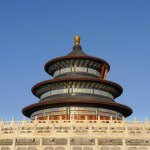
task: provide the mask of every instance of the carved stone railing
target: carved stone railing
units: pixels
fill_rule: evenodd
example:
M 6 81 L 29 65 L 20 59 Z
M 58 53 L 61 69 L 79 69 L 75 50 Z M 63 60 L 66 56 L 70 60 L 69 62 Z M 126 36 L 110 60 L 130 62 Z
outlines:
M 23 146 L 26 147 L 25 150 L 31 149 L 35 147 L 35 150 L 39 149 L 50 150 L 49 146 L 54 147 L 54 150 L 58 148 L 59 149 L 58 145 L 62 146 L 62 150 L 75 150 L 80 145 L 81 150 L 84 150 L 85 145 L 89 145 L 89 149 L 92 150 L 101 149 L 105 148 L 109 150 L 113 149 L 113 150 L 132 150 L 137 148 L 139 150 L 141 149 L 146 150 L 150 150 L 150 122 L 146 120 L 142 122 L 140 122 L 135 119 L 133 121 L 119 120 L 73 120 L 75 119 L 67 120 L 29 120 L 15 121 L 13 118 L 12 121 L 6 121 L 5 122 L 3 118 L 0 124 L 0 150 L 8 148 L 8 150 L 12 149 L 23 150 Z M 116 146 L 116 148 L 114 149 L 113 148 Z

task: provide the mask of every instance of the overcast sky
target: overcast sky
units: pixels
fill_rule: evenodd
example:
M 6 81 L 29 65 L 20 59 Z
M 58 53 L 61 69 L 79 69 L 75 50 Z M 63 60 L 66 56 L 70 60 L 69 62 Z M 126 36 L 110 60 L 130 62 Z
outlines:
M 13 115 L 17 120 L 21 120 L 23 116 L 21 112 L 22 108 L 33 103 L 38 102 L 38 99 L 31 94 L 31 87 L 37 83 L 51 78 L 44 70 L 44 64 L 49 60 L 69 53 L 72 49 L 74 43 L 73 38 L 76 34 L 81 36 L 81 45 L 83 49 L 87 54 L 101 58 L 107 61 L 111 66 L 107 79 L 115 82 L 121 85 L 124 89 L 123 94 L 115 101 L 131 106 L 134 112 L 131 117 L 126 118 L 131 121 L 136 116 L 138 120 L 143 120 L 147 117 L 150 121 L 150 0 L 127 0 L 123 1 L 115 0 L 74 0 L 76 1 L 70 0 L 27 0 L 23 1 L 19 0 L 4 0 L 0 2 L 0 103 L 0 117 L 4 116 L 5 120 L 10 120 Z

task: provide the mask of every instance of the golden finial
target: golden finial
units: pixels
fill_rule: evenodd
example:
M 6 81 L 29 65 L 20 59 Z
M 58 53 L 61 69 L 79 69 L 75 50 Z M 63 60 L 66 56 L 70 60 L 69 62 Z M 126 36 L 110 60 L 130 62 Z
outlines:
M 75 36 L 74 39 L 76 45 L 79 45 L 80 43 L 80 36 Z

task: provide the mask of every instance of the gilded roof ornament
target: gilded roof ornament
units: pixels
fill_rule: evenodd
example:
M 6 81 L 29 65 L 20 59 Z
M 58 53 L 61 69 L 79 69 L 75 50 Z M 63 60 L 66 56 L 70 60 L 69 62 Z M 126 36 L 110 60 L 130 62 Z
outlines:
M 76 36 L 74 37 L 75 45 L 79 45 L 80 43 L 80 36 Z

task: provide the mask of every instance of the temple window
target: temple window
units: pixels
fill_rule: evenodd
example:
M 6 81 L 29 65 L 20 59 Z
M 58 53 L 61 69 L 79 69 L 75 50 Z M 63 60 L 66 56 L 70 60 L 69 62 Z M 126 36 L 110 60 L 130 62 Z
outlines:
M 69 68 L 65 68 L 58 70 L 54 73 L 54 77 L 56 77 L 63 74 L 70 73 L 85 73 L 93 75 L 99 77 L 100 75 L 100 73 L 96 70 L 90 68 L 82 67 L 73 67 Z
M 62 89 L 52 90 L 47 92 L 43 94 L 42 94 L 40 99 L 42 99 L 50 96 L 64 94 L 88 94 L 95 95 L 104 96 L 109 98 L 114 99 L 113 95 L 105 91 L 100 90 L 96 89 L 81 88 L 67 88 L 69 89 L 65 88 L 67 89 Z

